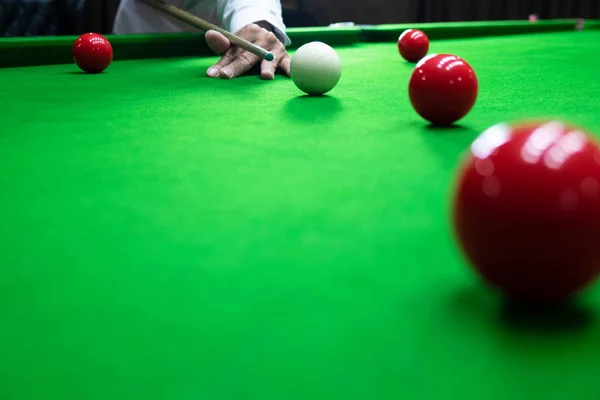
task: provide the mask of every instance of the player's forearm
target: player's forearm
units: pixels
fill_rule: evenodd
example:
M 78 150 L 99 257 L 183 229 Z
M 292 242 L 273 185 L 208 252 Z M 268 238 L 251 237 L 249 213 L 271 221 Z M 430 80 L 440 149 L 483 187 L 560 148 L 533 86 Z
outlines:
M 248 24 L 257 23 L 264 28 L 273 32 L 277 35 L 282 42 L 288 45 L 289 41 L 285 33 L 286 28 L 283 21 L 281 4 L 279 0 L 217 0 L 217 16 L 224 28 L 234 33 Z

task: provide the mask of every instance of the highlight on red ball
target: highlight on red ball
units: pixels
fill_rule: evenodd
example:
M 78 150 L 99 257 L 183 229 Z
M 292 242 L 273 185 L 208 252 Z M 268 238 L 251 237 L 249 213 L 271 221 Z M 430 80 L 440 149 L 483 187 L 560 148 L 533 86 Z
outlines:
M 401 34 L 397 42 L 398 50 L 400 54 L 406 61 L 416 63 L 426 56 L 429 50 L 430 43 L 428 37 L 423 31 L 416 29 L 408 29 Z
M 90 73 L 100 73 L 107 69 L 113 59 L 113 50 L 112 46 L 106 37 L 96 33 L 86 33 L 77 38 L 72 47 L 73 60 L 78 67 L 85 72 Z
M 488 129 L 473 141 L 461 166 L 455 186 L 452 208 L 452 220 L 458 244 L 470 265 L 481 279 L 509 299 L 536 303 L 561 302 L 571 298 L 593 284 L 600 274 L 600 169 L 600 148 L 591 133 L 578 126 L 559 120 L 547 119 L 540 122 L 532 121 L 498 124 Z

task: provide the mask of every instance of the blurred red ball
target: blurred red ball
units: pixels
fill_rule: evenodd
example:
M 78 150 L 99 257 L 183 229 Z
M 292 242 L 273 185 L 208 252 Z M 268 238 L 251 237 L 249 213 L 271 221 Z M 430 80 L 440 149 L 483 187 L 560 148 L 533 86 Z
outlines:
M 565 300 L 592 283 L 600 272 L 600 148 L 583 129 L 558 121 L 548 121 L 539 123 L 501 124 L 488 129 L 474 141 L 463 165 L 455 189 L 453 209 L 453 223 L 460 246 L 473 267 L 482 278 L 509 297 L 520 300 L 543 302 Z

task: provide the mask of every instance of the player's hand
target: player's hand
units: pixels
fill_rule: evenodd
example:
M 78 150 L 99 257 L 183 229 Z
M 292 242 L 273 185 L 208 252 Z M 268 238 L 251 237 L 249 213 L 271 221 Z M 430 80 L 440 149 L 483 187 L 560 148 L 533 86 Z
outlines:
M 235 33 L 236 35 L 265 49 L 273 53 L 276 58 L 272 61 L 267 61 L 234 45 L 223 35 L 215 31 L 207 31 L 205 37 L 208 45 L 214 52 L 222 56 L 219 62 L 208 69 L 207 74 L 209 77 L 230 79 L 244 74 L 248 72 L 260 63 L 260 78 L 269 80 L 274 78 L 275 73 L 279 70 L 289 77 L 290 73 L 290 58 L 286 51 L 284 44 L 278 39 L 274 33 L 263 28 L 256 24 L 249 24 Z

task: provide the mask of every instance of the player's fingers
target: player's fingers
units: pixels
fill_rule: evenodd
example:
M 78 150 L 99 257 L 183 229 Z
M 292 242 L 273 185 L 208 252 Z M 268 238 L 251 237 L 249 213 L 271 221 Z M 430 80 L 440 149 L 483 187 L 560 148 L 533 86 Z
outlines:
M 283 73 L 289 76 L 289 57 L 284 46 L 272 32 L 262 35 L 258 43 L 257 44 L 269 50 L 274 54 L 275 58 L 272 64 L 268 65 L 263 62 L 263 68 L 261 68 L 261 76 L 265 79 L 272 79 L 278 67 L 281 69 Z M 275 67 L 273 71 L 271 71 L 271 67 Z
M 282 45 L 281 49 L 274 51 L 275 59 L 271 62 L 263 61 L 261 65 L 261 78 L 264 79 L 269 80 L 273 79 L 275 74 L 278 69 L 284 74 L 289 77 L 290 75 L 290 59 Z
M 205 35 L 205 39 L 207 44 L 212 51 L 221 56 L 222 55 L 231 48 L 231 43 L 225 36 L 218 32 L 213 30 L 208 30 Z
M 214 65 L 209 68 L 206 74 L 211 77 L 219 77 L 223 68 L 231 64 L 239 55 L 243 53 L 243 49 L 236 47 L 232 47 L 226 51 L 218 62 Z
M 291 73 L 290 71 L 291 61 L 289 55 L 285 54 L 281 60 L 280 59 L 279 66 L 280 70 L 287 76 L 289 77 Z
M 266 80 L 270 80 L 274 79 L 275 72 L 277 68 L 278 61 L 276 59 L 272 61 L 263 60 L 261 64 L 260 73 L 261 78 Z
M 260 58 L 252 53 L 245 51 L 237 56 L 230 64 L 226 66 L 221 69 L 221 77 L 228 79 L 234 78 L 239 76 L 249 71 L 255 65 L 259 62 Z

